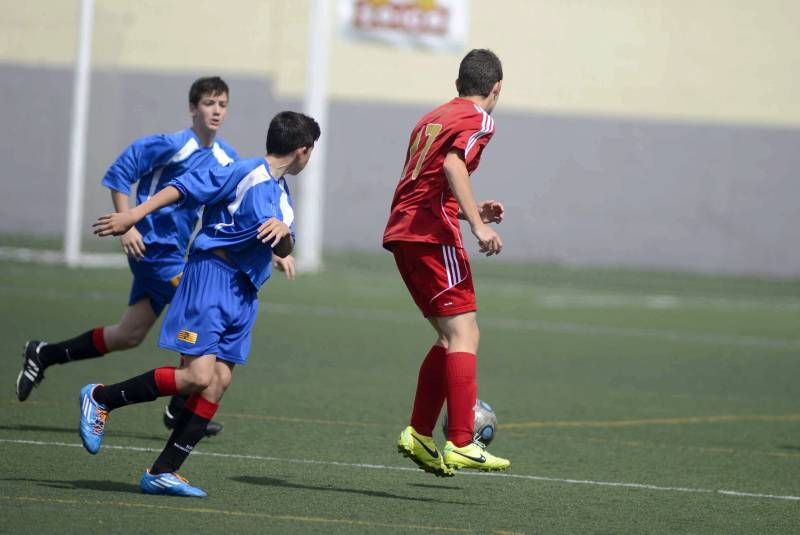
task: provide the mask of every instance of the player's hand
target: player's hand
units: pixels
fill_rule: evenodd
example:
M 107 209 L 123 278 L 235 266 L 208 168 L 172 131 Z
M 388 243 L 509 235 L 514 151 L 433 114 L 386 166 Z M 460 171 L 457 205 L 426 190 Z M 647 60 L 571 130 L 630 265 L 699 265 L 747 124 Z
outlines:
M 487 200 L 479 203 L 478 206 L 482 222 L 485 223 L 496 223 L 498 224 L 502 222 L 504 215 L 504 205 L 498 201 L 492 200 Z
M 295 264 L 295 259 L 291 254 L 283 258 L 277 256 L 273 256 L 273 266 L 280 271 L 284 272 L 287 279 L 290 280 L 294 280 L 296 275 Z
M 109 214 L 99 217 L 96 222 L 92 225 L 94 229 L 93 233 L 101 237 L 110 236 L 119 236 L 124 234 L 133 227 L 136 222 L 135 216 L 129 211 Z
M 257 233 L 257 237 L 262 243 L 271 245 L 269 247 L 275 247 L 283 238 L 291 233 L 289 226 L 276 218 L 270 218 L 260 226 Z
M 146 248 L 141 235 L 135 226 L 120 237 L 123 252 L 129 257 L 137 261 L 141 260 L 144 256 Z
M 501 252 L 503 245 L 499 234 L 486 224 L 482 224 L 473 228 L 472 229 L 472 233 L 478 240 L 480 248 L 479 251 L 487 256 L 497 255 Z

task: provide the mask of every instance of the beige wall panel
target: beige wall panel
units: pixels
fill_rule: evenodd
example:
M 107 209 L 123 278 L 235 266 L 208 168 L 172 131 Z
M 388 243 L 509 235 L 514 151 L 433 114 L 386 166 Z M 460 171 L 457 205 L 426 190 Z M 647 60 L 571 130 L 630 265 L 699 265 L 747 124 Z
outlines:
M 800 35 L 795 24 L 800 18 L 800 3 L 784 0 L 755 2 L 667 0 L 506 0 L 488 3 L 475 0 L 471 5 L 470 47 L 492 47 L 502 58 L 506 69 L 502 106 L 533 111 L 778 124 L 800 124 Z M 339 42 L 334 45 L 332 91 L 337 98 L 382 99 L 417 102 L 439 100 L 450 93 L 459 58 L 447 55 L 424 55 L 361 43 Z
M 0 61 L 17 64 L 40 65 L 64 65 L 74 62 L 76 41 L 76 31 L 78 16 L 78 2 L 50 0 L 0 0 Z
M 139 0 L 133 1 L 111 0 L 96 0 L 92 61 L 95 68 L 117 68 L 162 71 L 214 71 L 259 74 L 268 74 L 274 64 L 269 60 L 279 42 L 282 17 L 295 12 L 286 7 L 293 3 L 288 0 L 237 0 L 226 2 L 215 0 Z M 25 2 L 0 0 L 0 7 L 4 14 L 0 27 L 3 37 L 0 41 L 0 60 L 14 63 L 72 65 L 75 55 L 79 0 L 29 0 Z M 304 21 L 307 17 L 307 8 L 300 11 Z
M 469 47 L 491 47 L 503 58 L 506 75 L 502 104 L 506 109 L 565 114 L 624 116 L 685 120 L 800 126 L 800 34 L 795 26 L 800 17 L 800 3 L 789 0 L 738 1 L 732 0 L 503 0 L 471 0 Z M 278 94 L 295 98 L 303 95 L 306 73 L 308 0 L 234 0 L 222 3 L 217 0 L 97 0 L 93 58 L 95 66 L 140 70 L 228 72 L 270 76 Z M 430 54 L 366 43 L 340 40 L 333 17 L 329 90 L 336 99 L 422 103 L 439 102 L 453 94 L 453 82 L 461 54 Z M 0 60 L 12 63 L 70 65 L 74 56 L 78 0 L 0 0 L 1 17 Z

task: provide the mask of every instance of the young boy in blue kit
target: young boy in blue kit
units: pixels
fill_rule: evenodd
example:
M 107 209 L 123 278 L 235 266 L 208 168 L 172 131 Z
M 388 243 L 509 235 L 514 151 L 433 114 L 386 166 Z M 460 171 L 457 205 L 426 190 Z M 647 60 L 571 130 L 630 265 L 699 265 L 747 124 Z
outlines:
M 33 340 L 27 341 L 23 352 L 23 365 L 15 383 L 18 401 L 25 401 L 44 378 L 44 370 L 56 364 L 60 365 L 101 357 L 111 352 L 135 348 L 142 342 L 162 311 L 172 299 L 183 269 L 190 238 L 198 219 L 197 209 L 190 206 L 172 206 L 145 217 L 120 237 L 123 252 L 127 255 L 133 278 L 127 309 L 121 319 L 115 324 L 97 327 L 72 338 L 55 343 Z M 239 158 L 235 150 L 216 135 L 226 117 L 229 100 L 229 87 L 223 79 L 215 76 L 197 79 L 190 87 L 188 98 L 192 126 L 174 133 L 150 135 L 136 140 L 125 149 L 106 172 L 101 183 L 110 190 L 115 210 L 119 212 L 127 210 L 130 204 L 140 204 L 160 191 L 174 178 L 190 172 L 228 165 Z M 172 428 L 185 400 L 175 395 L 165 412 L 164 423 Z M 213 435 L 221 431 L 223 425 L 211 421 L 205 433 Z
M 207 423 L 214 415 L 226 389 L 230 385 L 234 366 L 247 362 L 252 329 L 258 309 L 257 290 L 270 278 L 273 254 L 285 258 L 293 249 L 293 203 L 283 176 L 298 174 L 303 170 L 320 135 L 319 125 L 311 118 L 300 113 L 287 111 L 274 116 L 268 128 L 265 157 L 240 160 L 225 167 L 193 172 L 175 178 L 157 194 L 132 209 L 100 217 L 94 225 L 98 236 L 121 235 L 149 213 L 175 203 L 192 206 L 205 206 L 201 228 L 192 246 L 184 273 L 162 327 L 159 346 L 181 353 L 181 367 L 162 367 L 113 385 L 87 384 L 80 391 L 80 433 L 85 449 L 94 454 L 99 450 L 109 412 L 122 406 L 150 401 L 162 396 L 189 394 L 189 398 L 163 451 L 141 478 L 140 487 L 144 493 L 199 497 L 208 495 L 201 489 L 191 485 L 176 472 L 203 436 Z

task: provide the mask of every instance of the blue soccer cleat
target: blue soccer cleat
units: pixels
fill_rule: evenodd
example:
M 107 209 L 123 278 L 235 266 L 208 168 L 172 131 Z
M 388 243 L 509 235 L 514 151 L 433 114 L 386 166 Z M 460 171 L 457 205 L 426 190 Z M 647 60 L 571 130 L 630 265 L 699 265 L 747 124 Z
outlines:
M 143 493 L 147 494 L 202 498 L 207 496 L 207 493 L 200 488 L 191 486 L 186 479 L 175 472 L 152 475 L 148 468 L 145 472 L 140 481 L 140 488 Z
M 84 446 L 87 451 L 92 454 L 96 454 L 100 448 L 104 434 L 106 421 L 108 416 L 108 411 L 107 407 L 95 401 L 92 395 L 95 388 L 101 385 L 95 384 L 88 384 L 81 389 L 79 398 L 80 414 L 79 432 Z

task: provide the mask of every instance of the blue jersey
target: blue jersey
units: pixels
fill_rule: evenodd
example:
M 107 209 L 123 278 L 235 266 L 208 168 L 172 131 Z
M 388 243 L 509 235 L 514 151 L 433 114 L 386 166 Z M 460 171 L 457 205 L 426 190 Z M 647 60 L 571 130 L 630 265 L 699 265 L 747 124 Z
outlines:
M 228 166 L 193 172 L 176 178 L 168 184 L 178 188 L 182 197 L 182 204 L 205 205 L 201 228 L 193 243 L 191 253 L 219 248 L 224 249 L 229 260 L 246 275 L 256 288 L 260 288 L 272 274 L 272 251 L 270 246 L 256 239 L 258 227 L 269 218 L 277 218 L 289 226 L 294 237 L 294 214 L 291 196 L 284 177 L 276 178 L 270 173 L 268 162 L 263 158 L 253 158 L 238 161 Z
M 108 170 L 101 183 L 108 188 L 130 195 L 133 184 L 137 183 L 135 205 L 139 205 L 165 187 L 173 178 L 192 171 L 200 171 L 219 166 L 225 166 L 238 159 L 236 152 L 226 143 L 219 139 L 210 147 L 203 146 L 190 127 L 189 128 L 172 134 L 159 134 L 139 139 L 126 148 Z M 198 207 L 187 203 L 181 207 L 169 206 L 150 214 L 137 223 L 136 228 L 141 234 L 146 247 L 145 257 L 137 262 L 129 262 L 135 275 L 168 280 L 182 271 L 185 255 L 190 238 L 198 219 Z

